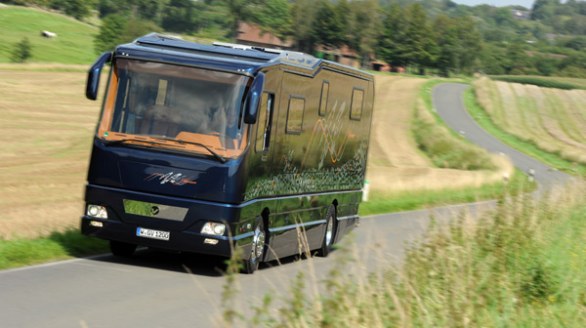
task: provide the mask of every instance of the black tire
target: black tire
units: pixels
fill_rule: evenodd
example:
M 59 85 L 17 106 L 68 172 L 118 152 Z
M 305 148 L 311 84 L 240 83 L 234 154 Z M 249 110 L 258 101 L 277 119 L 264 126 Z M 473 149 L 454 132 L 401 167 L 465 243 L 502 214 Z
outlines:
M 247 257 L 244 261 L 244 265 L 242 271 L 243 273 L 250 274 L 254 273 L 258 269 L 260 262 L 263 262 L 266 252 L 268 243 L 267 240 L 267 233 L 265 229 L 263 219 L 259 218 L 258 222 L 254 230 L 253 239 L 251 244 L 251 248 L 250 252 Z
M 335 237 L 337 225 L 336 216 L 336 209 L 332 204 L 328 209 L 326 216 L 326 223 L 324 235 L 321 248 L 317 250 L 317 255 L 321 257 L 327 257 L 333 248 Z
M 111 240 L 110 243 L 110 249 L 113 255 L 120 257 L 131 257 L 134 253 L 137 247 L 137 245 Z

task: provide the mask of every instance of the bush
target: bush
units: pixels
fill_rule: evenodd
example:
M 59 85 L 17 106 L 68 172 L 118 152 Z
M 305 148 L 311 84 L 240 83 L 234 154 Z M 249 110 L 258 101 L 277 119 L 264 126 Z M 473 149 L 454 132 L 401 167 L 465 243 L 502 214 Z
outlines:
M 417 145 L 432 161 L 436 167 L 464 170 L 491 170 L 496 168 L 486 151 L 476 147 L 457 136 L 453 135 L 447 128 L 435 122 L 427 110 L 420 109 L 417 116 L 414 120 L 412 129 Z
M 22 63 L 28 60 L 32 55 L 32 45 L 31 45 L 29 40 L 25 36 L 20 42 L 16 44 L 14 49 L 12 53 L 12 62 L 18 63 Z

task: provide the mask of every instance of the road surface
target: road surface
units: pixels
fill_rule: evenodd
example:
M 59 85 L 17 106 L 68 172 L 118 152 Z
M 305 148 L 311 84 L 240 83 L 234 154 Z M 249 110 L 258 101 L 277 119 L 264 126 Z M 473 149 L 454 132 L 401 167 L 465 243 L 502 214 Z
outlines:
M 123 260 L 107 255 L 72 260 L 0 272 L 0 327 L 208 327 L 221 326 L 222 289 L 227 281 L 218 270 L 223 266 L 216 259 L 204 256 L 167 254 L 143 251 L 134 258 Z M 492 206 L 492 202 L 479 203 L 373 216 L 363 218 L 352 236 L 342 241 L 353 248 L 363 261 L 353 265 L 349 269 L 363 272 L 401 261 L 407 243 L 421 237 L 428 224 L 431 213 L 438 222 L 445 222 L 461 211 L 473 212 Z M 252 306 L 261 304 L 262 296 L 270 291 L 278 301 L 287 298 L 291 280 L 301 271 L 308 279 L 307 290 L 314 293 L 318 281 L 323 280 L 342 254 L 338 250 L 328 258 L 314 258 L 297 261 L 293 258 L 286 259 L 281 267 L 276 263 L 264 265 L 254 275 L 238 275 L 237 280 L 239 292 L 235 298 L 236 308 L 246 315 L 250 315 Z M 443 84 L 433 89 L 434 106 L 450 127 L 463 133 L 468 139 L 492 152 L 506 153 L 522 171 L 534 170 L 536 179 L 545 188 L 567 181 L 568 176 L 551 170 L 539 163 L 505 146 L 481 130 L 464 110 L 462 96 L 466 86 L 461 84 Z

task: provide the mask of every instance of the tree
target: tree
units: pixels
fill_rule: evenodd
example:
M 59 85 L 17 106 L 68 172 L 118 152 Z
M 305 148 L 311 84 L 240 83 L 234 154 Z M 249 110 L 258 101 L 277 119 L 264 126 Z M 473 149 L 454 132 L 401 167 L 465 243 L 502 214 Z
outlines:
M 393 66 L 407 66 L 410 62 L 410 60 L 407 47 L 404 42 L 407 37 L 407 21 L 404 9 L 398 5 L 395 4 L 388 7 L 383 22 L 383 32 L 378 44 L 378 56 Z
M 259 24 L 263 31 L 271 33 L 281 38 L 284 38 L 292 33 L 291 10 L 291 6 L 287 0 L 264 0 L 262 4 L 255 5 L 252 11 L 254 13 L 251 18 L 255 23 Z
M 50 7 L 56 9 L 63 11 L 66 14 L 80 20 L 88 16 L 89 15 L 94 4 L 93 0 L 51 0 Z
M 201 14 L 202 10 L 199 9 L 197 3 L 190 0 L 171 0 L 162 15 L 161 26 L 166 30 L 179 33 L 189 33 L 196 32 L 200 29 L 203 18 Z
M 315 42 L 327 46 L 333 46 L 333 47 L 341 45 L 345 41 L 344 34 L 344 24 L 341 20 L 339 15 L 335 10 L 334 6 L 327 0 L 321 0 L 317 5 L 317 13 L 312 28 L 313 35 L 315 39 Z
M 29 39 L 25 37 L 20 42 L 16 44 L 14 50 L 13 49 L 11 60 L 16 63 L 22 63 L 28 60 L 32 55 L 32 46 L 30 43 Z
M 112 50 L 119 44 L 130 42 L 137 38 L 150 32 L 155 32 L 161 30 L 158 26 L 152 22 L 138 18 L 129 18 L 125 15 L 119 14 L 117 15 L 110 15 L 105 18 L 102 23 L 99 34 L 94 38 L 94 45 L 95 49 L 98 53 Z
M 354 17 L 351 36 L 351 46 L 356 49 L 362 59 L 362 65 L 364 66 L 369 58 L 374 54 L 382 28 L 382 21 L 381 10 L 378 3 L 378 0 L 365 0 L 357 1 L 355 0 L 350 3 Z
M 296 42 L 296 48 L 301 51 L 308 52 L 312 52 L 315 41 L 315 39 L 312 33 L 313 31 L 312 27 L 315 20 L 317 8 L 312 0 L 295 0 L 291 8 L 291 17 L 293 29 L 291 34 Z
M 531 13 L 531 20 L 547 20 L 554 16 L 555 12 L 556 5 L 559 5 L 559 0 L 536 0 L 533 5 Z
M 249 10 L 250 5 L 254 4 L 254 1 L 242 0 L 223 0 L 228 10 L 230 16 L 231 22 L 231 28 L 230 35 L 232 38 L 236 38 L 238 34 L 239 24 L 241 21 L 245 21 L 248 16 Z
M 427 16 L 423 8 L 420 4 L 416 3 L 407 7 L 406 14 L 408 18 L 408 22 L 407 33 L 405 42 L 407 46 L 407 55 L 412 63 L 419 67 L 419 72 L 421 75 L 425 74 L 425 67 L 429 67 L 433 66 L 437 55 L 438 49 L 434 39 L 432 31 L 427 19 Z

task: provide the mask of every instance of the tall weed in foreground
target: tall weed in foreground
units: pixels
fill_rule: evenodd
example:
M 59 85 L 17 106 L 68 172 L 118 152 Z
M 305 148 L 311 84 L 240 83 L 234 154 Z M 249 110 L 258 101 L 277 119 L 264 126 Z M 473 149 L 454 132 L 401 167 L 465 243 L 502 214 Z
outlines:
M 538 201 L 529 196 L 501 197 L 496 208 L 476 221 L 462 214 L 447 227 L 432 224 L 425 238 L 409 246 L 405 262 L 399 268 L 390 266 L 369 272 L 360 260 L 363 256 L 352 243 L 344 243 L 337 253 L 334 267 L 318 287 L 322 292 L 316 297 L 304 293 L 304 279 L 298 275 L 292 286 L 290 299 L 277 311 L 262 311 L 262 316 L 249 319 L 242 317 L 241 326 L 286 327 L 586 327 L 586 190 L 586 185 L 582 184 L 557 195 L 550 195 Z

